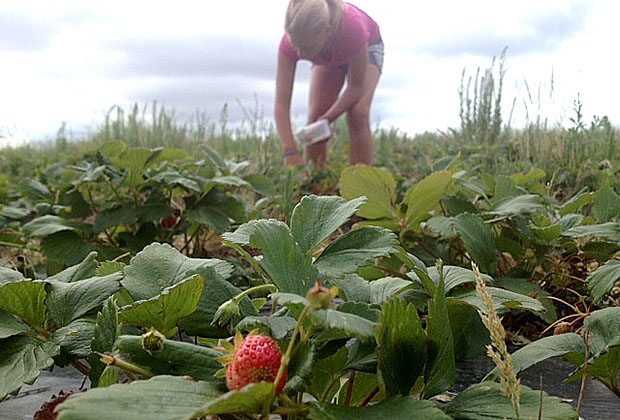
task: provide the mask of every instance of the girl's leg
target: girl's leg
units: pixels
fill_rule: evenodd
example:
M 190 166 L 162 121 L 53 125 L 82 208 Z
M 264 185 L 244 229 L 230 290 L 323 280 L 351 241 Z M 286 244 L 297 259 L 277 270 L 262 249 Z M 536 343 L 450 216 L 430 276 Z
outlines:
M 359 163 L 371 165 L 373 156 L 372 135 L 370 127 L 370 108 L 373 96 L 380 77 L 380 71 L 375 65 L 369 64 L 366 74 L 366 79 L 364 85 L 364 92 L 360 101 L 347 112 L 347 121 L 350 137 L 350 161 L 352 165 Z
M 317 65 L 312 68 L 311 75 L 309 98 L 309 106 L 308 123 L 314 122 L 323 114 L 335 103 L 344 84 L 345 78 L 345 72 L 341 69 L 337 67 L 330 67 Z M 327 142 L 324 141 L 308 146 L 306 150 L 308 158 L 317 165 L 324 166 L 327 153 Z

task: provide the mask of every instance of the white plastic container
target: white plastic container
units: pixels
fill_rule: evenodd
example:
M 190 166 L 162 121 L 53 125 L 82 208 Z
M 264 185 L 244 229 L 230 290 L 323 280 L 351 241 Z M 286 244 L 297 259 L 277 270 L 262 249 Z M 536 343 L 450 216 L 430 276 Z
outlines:
M 328 120 L 320 120 L 299 129 L 296 134 L 297 140 L 302 144 L 306 146 L 312 144 L 328 139 L 331 135 L 331 131 L 329 125 Z

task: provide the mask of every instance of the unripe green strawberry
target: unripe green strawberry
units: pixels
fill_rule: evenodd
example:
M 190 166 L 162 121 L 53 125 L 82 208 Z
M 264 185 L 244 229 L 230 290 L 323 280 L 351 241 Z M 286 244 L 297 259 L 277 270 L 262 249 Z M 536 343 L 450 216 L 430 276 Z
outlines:
M 151 354 L 162 349 L 167 338 L 153 327 L 149 331 L 141 336 L 141 341 L 143 349 L 150 354 Z
M 227 367 L 226 378 L 227 387 L 231 390 L 240 389 L 249 384 L 265 381 L 270 382 L 274 382 L 281 364 L 282 354 L 276 342 L 269 337 L 261 335 L 248 335 L 236 349 L 232 361 Z M 286 370 L 276 387 L 276 394 L 280 393 L 286 382 Z

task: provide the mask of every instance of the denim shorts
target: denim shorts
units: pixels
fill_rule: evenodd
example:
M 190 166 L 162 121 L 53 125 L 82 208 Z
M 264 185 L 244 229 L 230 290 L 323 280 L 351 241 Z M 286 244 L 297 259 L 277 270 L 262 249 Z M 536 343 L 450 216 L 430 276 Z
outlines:
M 382 73 L 383 64 L 384 60 L 384 44 L 381 37 L 377 42 L 369 45 L 368 48 L 369 59 L 369 63 L 374 65 L 378 68 L 380 73 Z
M 368 59 L 369 63 L 376 66 L 381 75 L 384 61 L 384 44 L 381 38 L 376 42 L 368 45 Z M 348 73 L 348 64 L 338 66 L 344 73 Z

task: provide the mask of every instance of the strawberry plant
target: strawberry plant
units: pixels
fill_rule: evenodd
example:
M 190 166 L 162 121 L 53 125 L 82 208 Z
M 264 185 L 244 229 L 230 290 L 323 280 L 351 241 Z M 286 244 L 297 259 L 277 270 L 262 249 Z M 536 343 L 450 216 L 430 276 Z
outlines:
M 499 283 L 513 291 L 542 297 L 547 310 L 543 321 L 550 323 L 557 319 L 554 307 L 546 297 L 550 295 L 567 300 L 574 300 L 574 292 L 584 296 L 592 293 L 593 300 L 600 303 L 602 295 L 609 295 L 616 281 L 612 277 L 595 276 L 589 281 L 591 271 L 611 258 L 620 250 L 619 234 L 620 198 L 611 187 L 604 187 L 594 193 L 584 190 L 562 201 L 549 194 L 550 186 L 541 184 L 545 174 L 539 170 L 511 176 L 468 176 L 466 172 L 458 170 L 458 159 L 447 166 L 452 169 L 434 173 L 407 187 L 400 193 L 398 184 L 390 173 L 381 169 L 359 166 L 345 169 L 341 176 L 341 195 L 349 200 L 361 195 L 369 198 L 356 214 L 364 219 L 360 224 L 384 226 L 398 233 L 401 245 L 428 264 L 438 257 L 451 265 L 465 267 L 473 260 L 484 272 L 496 277 Z
M 92 253 L 83 262 L 45 280 L 29 280 L 11 269 L 1 271 L 0 302 L 2 327 L 0 376 L 11 379 L 2 383 L 0 399 L 18 391 L 22 383 L 34 382 L 40 371 L 59 364 L 73 364 L 90 377 L 91 390 L 73 395 L 57 406 L 59 419 L 191 419 L 207 416 L 226 418 L 265 418 L 272 416 L 301 419 L 366 418 L 398 419 L 419 418 L 443 420 L 485 415 L 488 404 L 494 405 L 495 418 L 516 418 L 512 404 L 492 382 L 472 387 L 446 407 L 436 406 L 430 399 L 455 385 L 455 348 L 468 345 L 456 334 L 463 311 L 484 307 L 477 299 L 452 295 L 460 287 L 468 284 L 473 273 L 438 264 L 430 268 L 400 247 L 396 236 L 390 230 L 370 225 L 346 231 L 343 226 L 365 201 L 363 197 L 349 201 L 336 197 L 305 196 L 295 207 L 289 224 L 265 218 L 251 221 L 224 235 L 227 244 L 246 260 L 263 283 L 241 291 L 230 283 L 233 267 L 219 259 L 189 258 L 167 244 L 152 243 L 127 263 L 98 263 Z M 244 356 L 225 357 L 235 334 L 257 330 L 243 341 L 236 339 L 240 350 L 257 340 L 272 350 L 257 355 L 260 375 L 251 374 L 253 367 Z M 544 396 L 544 419 L 575 419 L 574 409 L 555 398 Z M 541 304 L 515 293 L 508 299 L 492 296 L 493 306 L 505 311 L 515 308 L 542 310 Z M 522 388 L 521 415 L 537 416 L 540 392 Z M 401 275 L 390 275 L 389 265 L 397 259 L 406 268 Z M 229 390 L 220 372 L 227 359 L 230 363 Z M 28 367 L 16 374 L 18 365 Z
M 91 252 L 95 251 L 104 259 L 111 259 L 139 251 L 152 242 L 177 242 L 187 255 L 202 255 L 212 250 L 212 243 L 219 243 L 216 236 L 230 229 L 232 225 L 247 221 L 250 206 L 242 197 L 250 191 L 271 196 L 276 193 L 273 184 L 263 175 L 248 173 L 247 165 L 227 162 L 207 148 L 202 156 L 192 156 L 186 151 L 175 149 L 162 149 L 128 148 L 124 142 L 108 142 L 99 149 L 96 161 L 88 161 L 61 169 L 56 167 L 54 176 L 48 175 L 46 184 L 30 179 L 21 186 L 21 198 L 2 209 L 5 222 L 5 244 L 34 251 L 41 251 L 47 262 L 47 268 L 40 270 L 52 275 L 65 267 L 79 263 Z

